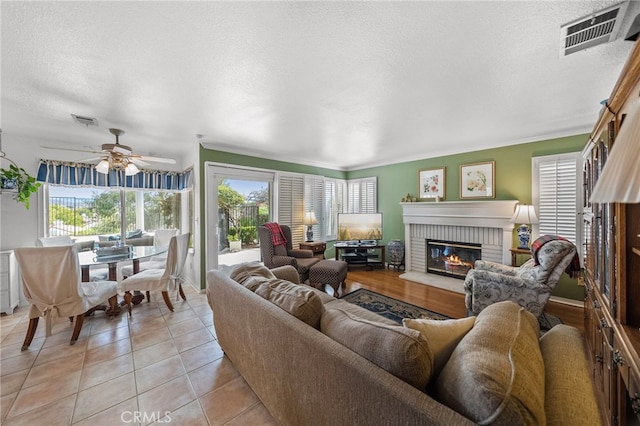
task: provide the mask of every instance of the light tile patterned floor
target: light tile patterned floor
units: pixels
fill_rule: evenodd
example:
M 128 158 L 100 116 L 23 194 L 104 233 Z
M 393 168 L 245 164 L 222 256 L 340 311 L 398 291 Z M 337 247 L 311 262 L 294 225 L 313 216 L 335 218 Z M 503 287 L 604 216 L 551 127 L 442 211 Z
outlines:
M 187 301 L 174 302 L 175 311 L 170 313 L 159 294 L 152 294 L 152 301 L 135 306 L 130 319 L 125 311 L 111 320 L 100 311 L 85 319 L 80 337 L 74 346 L 68 344 L 74 326 L 66 320 L 54 325 L 52 337 L 45 338 L 45 323 L 41 320 L 35 338 L 27 351 L 20 352 L 28 324 L 28 308 L 20 307 L 13 315 L 0 317 L 0 423 L 4 425 L 87 425 L 148 424 L 153 423 L 179 425 L 276 425 L 272 418 L 220 348 L 216 340 L 211 311 L 204 295 L 186 285 Z

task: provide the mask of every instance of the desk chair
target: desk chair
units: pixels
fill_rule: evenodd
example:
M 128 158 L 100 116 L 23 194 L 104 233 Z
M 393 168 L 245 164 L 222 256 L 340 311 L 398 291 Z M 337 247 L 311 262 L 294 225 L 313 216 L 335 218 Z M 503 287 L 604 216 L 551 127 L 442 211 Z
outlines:
M 91 312 L 108 298 L 111 312 L 115 312 L 117 295 L 117 281 L 103 281 L 81 282 L 81 272 L 77 252 L 74 246 L 58 246 L 56 247 L 39 247 L 17 248 L 14 251 L 20 269 L 25 299 L 31 304 L 29 313 L 30 321 L 22 350 L 26 350 L 32 342 L 40 317 L 44 317 L 46 321 L 46 337 L 51 336 L 52 321 L 60 317 L 77 318 L 69 345 L 74 345 L 79 336 L 85 315 Z

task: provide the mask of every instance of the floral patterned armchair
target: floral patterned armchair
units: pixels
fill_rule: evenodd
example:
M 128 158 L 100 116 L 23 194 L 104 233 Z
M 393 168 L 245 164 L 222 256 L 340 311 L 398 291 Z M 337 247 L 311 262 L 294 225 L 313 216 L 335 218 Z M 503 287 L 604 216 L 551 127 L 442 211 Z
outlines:
M 309 271 L 312 266 L 321 260 L 313 256 L 312 250 L 296 249 L 292 248 L 292 236 L 290 228 L 285 225 L 280 225 L 285 240 L 285 244 L 279 245 L 274 245 L 271 231 L 267 226 L 263 225 L 258 227 L 258 231 L 260 243 L 261 259 L 267 268 L 271 269 L 282 266 L 289 265 L 293 266 L 297 269 L 301 282 L 305 282 L 309 276 Z
M 519 267 L 513 267 L 497 263 L 479 260 L 475 262 L 474 269 L 469 270 L 465 279 L 464 287 L 465 291 L 465 304 L 470 315 L 476 315 L 488 306 L 499 301 L 510 300 L 520 305 L 538 317 L 543 313 L 546 304 L 554 288 L 563 272 L 575 272 L 576 267 L 579 273 L 579 261 L 576 248 L 574 244 L 562 238 L 550 236 L 545 236 L 535 241 L 532 247 L 539 247 L 530 260 Z

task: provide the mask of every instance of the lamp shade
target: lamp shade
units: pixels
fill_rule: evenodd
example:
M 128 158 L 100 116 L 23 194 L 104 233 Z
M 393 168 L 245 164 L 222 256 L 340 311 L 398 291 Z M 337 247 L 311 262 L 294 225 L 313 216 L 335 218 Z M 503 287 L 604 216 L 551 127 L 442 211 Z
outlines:
M 640 203 L 640 101 L 635 101 L 631 106 L 616 138 L 603 169 L 590 197 L 590 201 L 596 203 Z
M 307 211 L 304 216 L 303 223 L 305 225 L 313 225 L 318 224 L 315 214 L 313 211 Z
M 538 219 L 535 212 L 534 206 L 530 205 L 521 204 L 516 206 L 514 214 L 510 220 L 511 223 L 531 224 L 538 223 Z
M 104 174 L 108 174 L 110 166 L 108 161 L 104 159 L 98 163 L 95 167 L 95 170 L 99 173 Z
M 139 171 L 138 167 L 134 164 L 132 163 L 130 163 L 126 166 L 125 171 L 125 175 L 127 176 L 131 176 L 137 174 Z

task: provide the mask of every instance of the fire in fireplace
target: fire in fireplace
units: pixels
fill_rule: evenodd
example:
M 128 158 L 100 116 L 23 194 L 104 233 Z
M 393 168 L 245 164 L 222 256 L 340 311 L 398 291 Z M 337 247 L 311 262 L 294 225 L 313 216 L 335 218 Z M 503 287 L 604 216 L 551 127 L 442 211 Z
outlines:
M 468 271 L 472 269 L 475 261 L 481 259 L 481 244 L 434 240 L 426 239 L 426 265 L 427 273 L 432 273 L 464 279 Z

